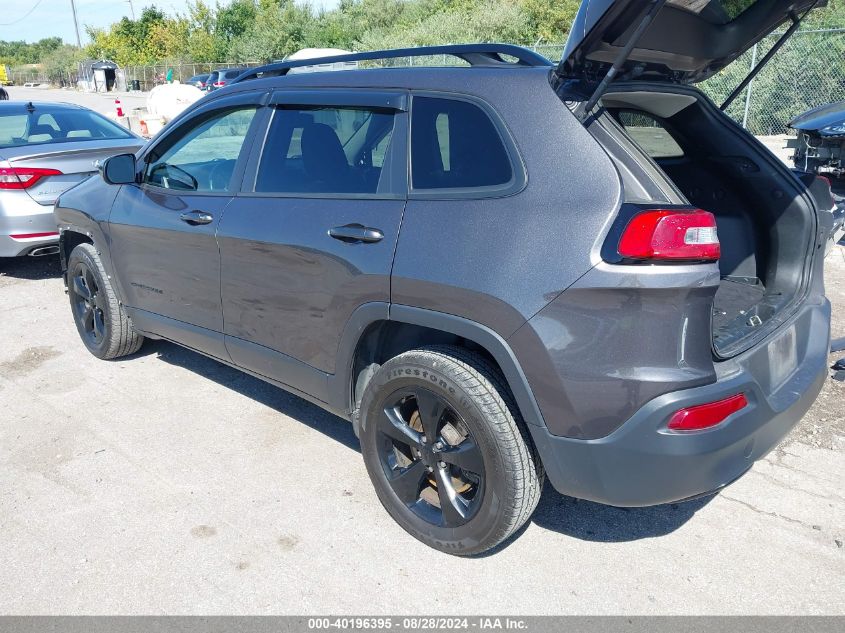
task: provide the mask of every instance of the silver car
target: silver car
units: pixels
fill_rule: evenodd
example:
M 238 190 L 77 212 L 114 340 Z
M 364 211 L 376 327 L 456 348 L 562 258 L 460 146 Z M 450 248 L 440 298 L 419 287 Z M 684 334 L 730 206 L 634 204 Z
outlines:
M 52 212 L 54 202 L 62 192 L 96 172 L 96 161 L 118 154 L 137 151 L 143 144 L 143 140 L 110 120 L 84 107 L 68 104 L 13 101 L 2 101 L 0 105 L 0 258 L 27 255 L 46 255 L 58 253 L 58 232 Z

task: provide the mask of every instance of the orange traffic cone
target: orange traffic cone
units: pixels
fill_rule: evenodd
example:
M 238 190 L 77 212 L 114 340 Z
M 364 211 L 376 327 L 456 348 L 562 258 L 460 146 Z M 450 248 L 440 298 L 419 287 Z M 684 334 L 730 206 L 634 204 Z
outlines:
M 125 116 L 122 107 L 121 103 L 119 99 L 115 99 L 116 114 L 118 118 L 121 118 Z

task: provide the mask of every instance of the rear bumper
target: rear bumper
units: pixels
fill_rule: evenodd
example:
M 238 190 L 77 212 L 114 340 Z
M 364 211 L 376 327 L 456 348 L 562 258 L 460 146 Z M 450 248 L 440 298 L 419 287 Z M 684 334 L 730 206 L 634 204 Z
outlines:
M 28 254 L 35 249 L 40 247 L 58 244 L 58 228 L 54 218 L 52 205 L 42 205 L 37 203 L 24 191 L 5 191 L 0 194 L 0 257 L 11 257 Z M 45 237 L 13 238 L 12 235 L 27 235 L 40 233 L 52 233 Z
M 649 402 L 609 436 L 593 440 L 581 440 L 551 435 L 544 427 L 530 427 L 551 484 L 563 494 L 616 506 L 646 506 L 682 500 L 718 490 L 738 478 L 758 459 L 766 455 L 801 419 L 815 400 L 827 376 L 827 362 L 830 333 L 830 303 L 822 299 L 817 305 L 804 305 L 797 315 L 762 344 L 735 358 L 720 364 L 717 383 L 665 394 Z M 681 408 L 721 399 L 741 392 L 746 394 L 750 405 L 712 429 L 685 434 L 669 432 L 665 427 L 672 414 Z M 796 367 L 785 377 L 777 373 L 793 357 Z

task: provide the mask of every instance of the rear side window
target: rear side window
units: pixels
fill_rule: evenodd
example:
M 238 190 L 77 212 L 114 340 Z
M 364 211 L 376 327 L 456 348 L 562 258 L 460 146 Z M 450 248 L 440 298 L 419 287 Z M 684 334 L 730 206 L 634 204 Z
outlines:
M 656 118 L 644 112 L 629 110 L 621 110 L 616 113 L 617 120 L 623 126 L 630 137 L 651 157 L 656 159 L 663 158 L 676 158 L 684 156 L 684 152 L 671 135 Z
M 502 186 L 512 181 L 514 173 L 508 151 L 496 127 L 486 112 L 473 103 L 459 100 L 416 96 L 413 101 L 411 132 L 411 171 L 413 188 L 426 190 L 449 189 L 470 189 Z
M 295 106 L 277 108 L 272 119 L 258 168 L 255 186 L 255 192 L 282 193 L 348 194 L 369 194 L 388 193 L 388 176 L 385 164 L 394 129 L 394 111 L 354 107 L 321 107 Z

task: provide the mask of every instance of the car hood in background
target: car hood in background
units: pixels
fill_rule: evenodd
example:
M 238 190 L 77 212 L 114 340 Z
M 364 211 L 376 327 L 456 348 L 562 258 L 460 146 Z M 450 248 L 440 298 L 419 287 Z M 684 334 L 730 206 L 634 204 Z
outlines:
M 839 101 L 811 109 L 797 116 L 788 122 L 788 126 L 794 129 L 806 132 L 817 132 L 821 137 L 830 138 L 845 137 L 845 101 Z

